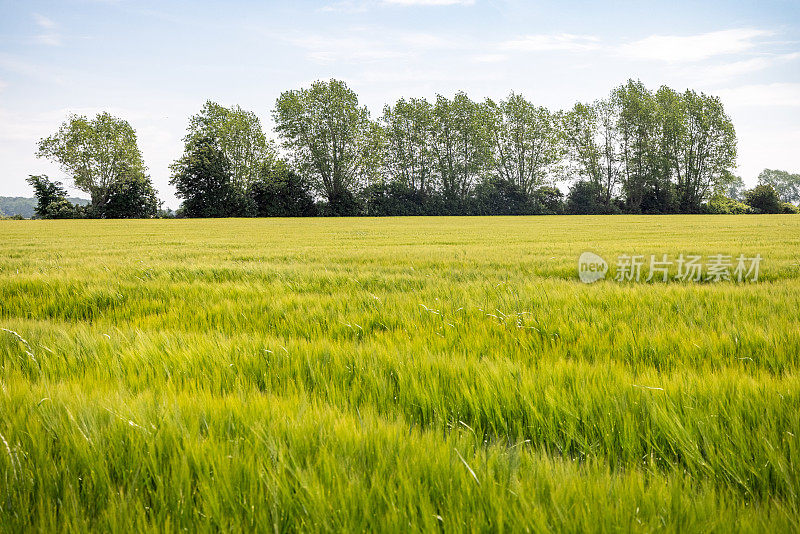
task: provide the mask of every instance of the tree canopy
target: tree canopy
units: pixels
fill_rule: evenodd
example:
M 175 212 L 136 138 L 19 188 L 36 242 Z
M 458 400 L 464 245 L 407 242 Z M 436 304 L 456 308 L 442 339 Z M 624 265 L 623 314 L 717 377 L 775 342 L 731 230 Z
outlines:
M 266 137 L 259 119 L 254 112 L 245 110 L 237 106 L 225 107 L 208 100 L 197 115 L 191 116 L 184 142 L 186 152 L 192 151 L 196 144 L 211 142 L 219 149 L 228 161 L 232 185 L 242 191 L 259 178 L 262 166 L 272 167 L 278 159 L 276 147 L 273 142 Z
M 171 181 L 183 203 L 183 216 L 249 216 L 529 213 L 736 213 L 775 210 L 764 187 L 743 195 L 744 181 L 736 175 L 737 139 L 735 129 L 719 98 L 690 90 L 680 92 L 665 86 L 652 90 L 637 80 L 629 80 L 594 102 L 579 102 L 566 111 L 552 111 L 513 92 L 503 99 L 475 101 L 462 91 L 449 96 L 401 98 L 385 107 L 376 121 L 345 82 L 333 79 L 281 93 L 271 111 L 280 144 L 276 146 L 264 132 L 256 112 L 208 101 L 189 120 L 182 154 L 172 165 Z M 136 143 L 136 134 L 127 122 L 102 112 L 92 120 L 72 114 L 55 135 L 41 140 L 37 154 L 59 163 L 78 188 L 92 195 L 91 207 L 74 213 L 95 217 L 154 217 L 158 203 Z M 787 203 L 800 201 L 800 175 L 766 169 L 758 182 L 775 192 L 782 212 L 792 211 Z M 740 202 L 749 198 L 761 207 Z
M 226 217 L 243 215 L 242 196 L 238 195 L 232 179 L 231 162 L 214 137 L 200 137 L 193 140 L 182 157 L 172 165 L 173 175 L 170 182 L 176 189 L 178 197 L 183 199 L 182 213 L 188 217 Z
M 487 129 L 491 151 L 491 165 L 495 175 L 517 186 L 530 195 L 538 187 L 546 185 L 552 176 L 559 173 L 557 169 L 565 154 L 565 145 L 558 115 L 541 106 L 535 106 L 519 94 L 511 93 L 507 98 L 497 103 L 488 98 L 484 104 L 489 121 Z
M 54 135 L 41 139 L 38 144 L 37 156 L 47 158 L 59 164 L 63 171 L 69 175 L 76 188 L 91 195 L 91 205 L 85 211 L 67 201 L 65 192 L 60 200 L 59 217 L 66 217 L 72 212 L 73 216 L 83 215 L 102 218 L 112 218 L 151 217 L 155 216 L 159 203 L 156 192 L 148 175 L 138 145 L 135 131 L 127 121 L 103 112 L 91 120 L 84 116 L 70 115 Z M 44 189 L 46 177 L 32 177 L 28 180 L 33 186 L 40 203 L 51 204 Z M 37 215 L 41 217 L 49 216 L 46 207 L 43 211 L 37 208 Z M 61 187 L 59 182 L 48 183 L 53 186 Z
M 308 178 L 316 193 L 324 197 L 330 206 L 344 205 L 351 196 L 377 175 L 383 145 L 380 128 L 371 121 L 367 108 L 359 104 L 357 95 L 343 82 L 336 80 L 314 82 L 310 87 L 282 93 L 276 102 L 273 117 L 284 148 L 290 153 L 292 162 L 301 173 Z
M 26 180 L 33 188 L 37 203 L 35 210 L 35 214 L 40 218 L 45 218 L 48 214 L 48 209 L 51 204 L 67 199 L 67 191 L 59 181 L 52 181 L 45 175 L 32 175 Z
M 138 146 L 135 132 L 126 120 L 114 117 L 107 112 L 101 112 L 92 120 L 84 116 L 72 115 L 61 126 L 55 134 L 39 141 L 37 155 L 51 160 L 59 164 L 64 172 L 70 176 L 76 188 L 91 195 L 93 204 L 99 206 L 105 204 L 110 186 L 123 178 L 145 175 L 146 169 Z
M 768 185 L 772 187 L 782 202 L 800 204 L 800 174 L 794 174 L 781 170 L 764 169 L 758 177 L 758 185 Z

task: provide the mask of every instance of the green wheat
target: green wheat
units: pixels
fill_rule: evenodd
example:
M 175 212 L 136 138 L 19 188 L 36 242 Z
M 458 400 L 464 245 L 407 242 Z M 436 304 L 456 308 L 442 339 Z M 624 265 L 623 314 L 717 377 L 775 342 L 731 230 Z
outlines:
M 624 216 L 616 217 L 551 217 L 103 221 L 0 221 L 0 530 L 81 531 L 481 531 L 792 532 L 800 527 L 800 219 L 792 216 Z M 580 283 L 576 258 L 587 249 L 613 261 L 619 254 L 760 254 L 764 259 L 759 283 Z

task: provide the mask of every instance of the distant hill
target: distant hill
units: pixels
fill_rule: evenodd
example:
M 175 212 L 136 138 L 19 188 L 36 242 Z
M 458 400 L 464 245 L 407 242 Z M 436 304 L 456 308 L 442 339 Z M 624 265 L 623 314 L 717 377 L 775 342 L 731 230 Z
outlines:
M 19 197 L 4 197 L 0 196 L 0 215 L 8 216 L 21 215 L 26 218 L 33 218 L 35 214 L 35 209 L 37 202 L 35 198 Z M 68 200 L 73 203 L 81 205 L 87 205 L 90 200 L 74 197 L 69 197 Z

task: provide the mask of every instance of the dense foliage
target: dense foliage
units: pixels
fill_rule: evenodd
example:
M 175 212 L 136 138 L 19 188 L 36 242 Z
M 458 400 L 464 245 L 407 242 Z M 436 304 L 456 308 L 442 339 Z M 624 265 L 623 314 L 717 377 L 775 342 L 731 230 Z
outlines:
M 51 204 L 59 202 L 66 199 L 67 195 L 66 190 L 60 182 L 55 181 L 50 181 L 47 176 L 41 175 L 31 175 L 27 180 L 34 190 L 34 193 L 37 200 L 37 204 L 35 210 L 35 214 L 40 217 L 45 217 Z
M 128 122 L 104 112 L 91 119 L 83 116 L 71 115 L 55 134 L 39 141 L 37 155 L 56 162 L 70 178 L 75 187 L 91 196 L 90 205 L 85 208 L 66 199 L 66 192 L 59 182 L 52 182 L 45 176 L 31 176 L 28 181 L 33 187 L 37 202 L 36 216 L 43 218 L 147 218 L 156 216 L 159 205 L 157 194 L 149 178 L 138 146 L 135 132 Z
M 461 91 L 451 99 L 439 94 L 433 102 L 422 98 L 400 99 L 393 105 L 386 105 L 377 121 L 373 121 L 355 93 L 341 81 L 333 80 L 282 93 L 277 102 L 272 116 L 287 160 L 280 163 L 272 149 L 261 161 L 267 175 L 276 167 L 293 169 L 298 175 L 296 184 L 306 190 L 300 205 L 288 200 L 298 191 L 277 193 L 274 187 L 251 183 L 239 187 L 239 198 L 259 198 L 263 206 L 251 209 L 249 215 L 512 215 L 570 213 L 587 214 L 740 212 L 735 204 L 723 207 L 720 199 L 739 200 L 743 182 L 733 174 L 736 163 L 736 134 L 719 98 L 690 91 L 679 93 L 665 86 L 654 92 L 634 80 L 614 90 L 608 98 L 589 104 L 578 104 L 567 112 L 552 112 L 512 92 L 506 100 L 477 102 Z M 190 154 L 199 116 L 205 118 L 206 131 L 222 130 L 228 110 L 209 102 L 199 115 L 192 118 L 185 152 Z M 189 191 L 178 191 L 186 201 L 182 214 L 193 217 Z M 560 183 L 572 183 L 566 201 L 558 187 Z M 219 214 L 244 213 L 239 209 L 221 209 Z M 264 209 L 263 202 L 275 203 L 275 209 Z M 218 146 L 224 145 L 222 134 L 216 136 Z M 315 209 L 309 209 L 307 199 L 315 200 Z M 251 119 L 251 131 L 260 127 Z M 227 202 L 221 193 L 216 202 Z
M 768 185 L 772 187 L 782 202 L 796 204 L 800 203 L 800 174 L 792 174 L 788 172 L 780 170 L 765 169 L 758 177 L 758 185 Z
M 551 111 L 514 93 L 499 101 L 475 101 L 461 91 L 449 97 L 399 99 L 375 120 L 344 81 L 330 80 L 280 94 L 272 113 L 281 150 L 266 135 L 256 114 L 236 106 L 227 108 L 209 100 L 189 121 L 182 155 L 171 165 L 171 182 L 183 204 L 177 216 L 208 217 L 394 215 L 485 215 L 654 213 L 793 213 L 790 203 L 800 202 L 800 175 L 766 169 L 759 177 L 759 186 L 770 186 L 778 196 L 778 207 L 767 205 L 760 188 L 744 195 L 742 179 L 735 175 L 737 148 L 735 129 L 719 98 L 690 90 L 678 92 L 666 86 L 653 91 L 633 79 L 613 90 L 607 98 L 590 103 L 579 103 L 567 111 Z M 114 218 L 158 216 L 158 203 L 138 149 L 134 130 L 124 121 L 102 112 L 94 120 L 72 115 L 53 136 L 40 140 L 38 155 L 59 163 L 77 187 L 93 197 L 89 209 L 73 208 L 73 216 Z M 43 212 L 37 216 L 69 216 L 70 210 L 62 205 L 51 214 Z
M 783 212 L 782 204 L 778 195 L 774 188 L 770 185 L 763 184 L 757 186 L 751 190 L 745 192 L 745 202 L 750 206 L 758 213 L 773 214 Z
M 296 173 L 284 165 L 278 165 L 271 168 L 263 165 L 260 176 L 251 184 L 248 190 L 248 194 L 255 206 L 256 216 L 267 217 L 312 216 L 317 215 L 317 208 L 305 181 Z

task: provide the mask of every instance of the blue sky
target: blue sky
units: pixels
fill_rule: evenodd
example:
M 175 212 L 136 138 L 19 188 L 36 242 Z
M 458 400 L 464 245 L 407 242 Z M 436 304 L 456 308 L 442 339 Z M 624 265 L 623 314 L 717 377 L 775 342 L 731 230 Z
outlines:
M 37 139 L 53 133 L 70 112 L 92 115 L 103 109 L 128 120 L 139 134 L 139 144 L 155 184 L 167 206 L 178 207 L 168 180 L 168 165 L 179 156 L 188 119 L 207 99 L 255 111 L 271 131 L 270 113 L 279 92 L 331 77 L 346 80 L 376 117 L 384 104 L 403 96 L 433 96 L 464 90 L 474 99 L 501 98 L 514 89 L 540 105 L 558 109 L 605 96 L 615 85 L 637 77 L 653 88 L 666 84 L 678 89 L 692 88 L 721 96 L 739 135 L 739 173 L 751 185 L 761 169 L 768 167 L 800 172 L 800 2 L 785 0 L 761 1 L 616 1 L 425 0 L 237 1 L 224 2 L 104 0 L 0 1 L 0 195 L 31 195 L 24 178 L 41 172 L 64 180 L 55 166 L 34 156 Z

